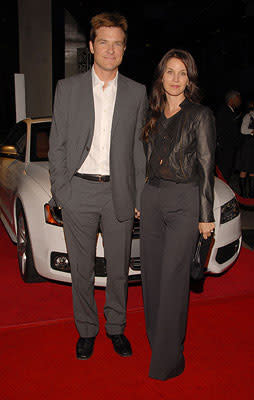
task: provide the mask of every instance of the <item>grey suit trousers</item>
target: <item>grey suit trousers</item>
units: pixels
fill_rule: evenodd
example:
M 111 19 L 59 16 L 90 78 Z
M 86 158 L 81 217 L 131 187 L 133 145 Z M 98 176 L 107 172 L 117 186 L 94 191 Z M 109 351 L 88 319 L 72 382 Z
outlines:
M 110 182 L 93 182 L 74 176 L 71 181 L 71 199 L 63 205 L 63 218 L 65 238 L 71 267 L 73 303 L 75 322 L 81 337 L 93 337 L 97 335 L 99 328 L 99 324 L 96 303 L 94 297 L 94 272 L 96 248 L 96 235 L 100 224 L 102 230 L 104 246 L 104 253 L 106 260 L 107 276 L 106 299 L 104 310 L 106 321 L 106 332 L 111 335 L 123 333 L 126 323 L 126 309 L 128 282 L 128 271 L 131 243 L 131 235 L 133 224 L 133 219 L 122 222 L 118 221 L 115 215 Z
M 152 378 L 163 380 L 179 375 L 184 369 L 183 345 L 185 336 L 188 306 L 189 290 L 190 265 L 198 235 L 199 205 L 199 188 L 192 183 L 180 184 L 168 181 L 161 181 L 158 187 L 147 183 L 142 194 L 141 205 L 141 252 L 142 280 L 147 334 L 151 346 L 152 352 L 149 374 Z

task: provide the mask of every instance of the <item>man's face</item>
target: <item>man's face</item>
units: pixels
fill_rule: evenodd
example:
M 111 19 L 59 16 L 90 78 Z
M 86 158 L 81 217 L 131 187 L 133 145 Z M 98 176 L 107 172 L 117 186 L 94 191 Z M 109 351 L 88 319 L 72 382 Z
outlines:
M 99 71 L 105 72 L 106 71 L 110 72 L 117 71 L 119 65 L 121 64 L 125 48 L 124 41 L 125 37 L 124 33 L 121 28 L 117 27 L 100 27 L 96 32 L 96 36 L 93 44 L 90 40 L 89 45 L 91 53 L 94 54 L 94 62 L 95 68 Z
M 233 107 L 235 108 L 239 108 L 242 102 L 241 97 L 240 95 L 236 95 L 233 99 Z
M 250 110 L 254 110 L 254 101 L 250 101 L 248 104 L 248 109 Z

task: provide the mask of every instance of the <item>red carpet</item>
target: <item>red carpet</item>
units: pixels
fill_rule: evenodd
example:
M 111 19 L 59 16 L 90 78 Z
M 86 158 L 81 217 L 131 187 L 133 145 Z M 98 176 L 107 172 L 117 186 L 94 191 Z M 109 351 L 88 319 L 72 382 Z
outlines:
M 111 342 L 105 338 L 103 329 L 97 338 L 93 357 L 87 361 L 79 361 L 75 359 L 74 350 L 77 335 L 72 321 L 37 324 L 19 328 L 1 330 L 1 400 L 24 399 L 29 400 L 62 399 L 113 400 L 146 399 L 150 400 L 165 399 L 191 400 L 196 399 L 217 400 L 252 399 L 254 394 L 252 387 L 253 377 L 253 328 L 250 332 L 250 320 L 254 305 L 253 297 L 232 298 L 228 301 L 218 301 L 191 306 L 185 350 L 186 360 L 186 371 L 179 377 L 165 382 L 155 381 L 147 377 L 150 352 L 145 336 L 143 312 L 129 312 L 127 334 L 132 341 L 134 353 L 130 359 L 124 359 L 113 353 Z
M 237 263 L 222 277 L 207 277 L 202 293 L 191 293 L 189 320 L 185 349 L 186 363 L 186 370 L 180 377 L 164 382 L 156 381 L 147 377 L 150 357 L 150 350 L 146 339 L 142 303 L 141 286 L 130 287 L 129 291 L 127 327 L 126 332 L 132 343 L 134 354 L 130 359 L 122 359 L 113 352 L 111 342 L 105 337 L 103 311 L 104 290 L 96 290 L 96 298 L 100 314 L 101 330 L 97 338 L 93 357 L 87 361 L 79 361 L 75 359 L 75 343 L 78 336 L 73 321 L 71 299 L 71 287 L 54 283 L 24 284 L 19 276 L 16 258 L 16 248 L 11 242 L 0 223 L 1 278 L 0 285 L 0 356 L 1 360 L 0 375 L 0 400 L 33 399 L 112 400 L 142 399 L 153 400 L 163 399 L 174 400 L 221 400 L 247 400 L 253 398 L 253 320 L 252 316 L 254 303 L 253 288 L 253 273 L 254 253 L 243 248 Z
M 1 326 L 6 326 L 39 321 L 72 318 L 72 309 L 71 286 L 52 282 L 47 282 L 32 284 L 25 284 L 20 277 L 18 270 L 18 265 L 16 255 L 16 246 L 12 243 L 0 221 L 0 243 L 1 265 L 0 296 L 0 322 Z M 249 250 L 242 248 L 238 262 L 227 273 L 219 277 L 210 276 L 206 279 L 203 292 L 199 293 L 191 292 L 191 303 L 232 296 L 247 295 L 253 294 L 253 274 L 254 254 Z M 141 286 L 129 286 L 128 311 L 135 311 L 143 309 L 142 292 Z M 96 289 L 96 299 L 99 312 L 103 314 L 103 307 L 105 295 L 104 289 Z

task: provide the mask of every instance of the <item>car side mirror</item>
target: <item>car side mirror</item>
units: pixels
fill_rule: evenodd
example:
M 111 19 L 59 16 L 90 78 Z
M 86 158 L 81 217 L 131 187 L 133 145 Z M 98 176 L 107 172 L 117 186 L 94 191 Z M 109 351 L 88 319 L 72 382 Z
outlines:
M 11 145 L 1 145 L 0 148 L 0 156 L 4 156 L 5 157 L 17 159 L 20 158 L 20 155 L 17 150 L 15 146 Z

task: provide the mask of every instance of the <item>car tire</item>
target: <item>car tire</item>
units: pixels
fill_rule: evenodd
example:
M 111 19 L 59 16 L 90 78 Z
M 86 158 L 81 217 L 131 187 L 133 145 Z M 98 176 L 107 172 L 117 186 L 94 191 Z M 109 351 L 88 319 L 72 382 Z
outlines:
M 41 282 L 46 280 L 40 276 L 35 269 L 33 257 L 31 244 L 25 216 L 22 206 L 18 203 L 17 212 L 17 254 L 20 274 L 24 282 L 28 283 L 37 282 Z

